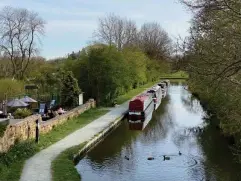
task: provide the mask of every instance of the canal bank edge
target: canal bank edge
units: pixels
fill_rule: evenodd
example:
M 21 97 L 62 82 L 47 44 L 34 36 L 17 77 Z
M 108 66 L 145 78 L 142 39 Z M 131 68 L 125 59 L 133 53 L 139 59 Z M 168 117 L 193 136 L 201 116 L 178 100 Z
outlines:
M 77 171 L 75 167 L 75 166 L 85 155 L 102 141 L 113 131 L 120 125 L 125 116 L 127 112 L 126 113 L 117 118 L 114 122 L 110 123 L 108 127 L 101 131 L 93 137 L 88 141 L 80 144 L 80 145 L 72 147 L 66 150 L 59 155 L 56 159 L 52 161 L 51 165 L 52 173 L 52 180 L 55 181 L 68 181 L 66 180 L 73 181 L 77 181 L 81 180 L 81 176 Z
M 110 123 L 109 126 L 102 131 L 97 134 L 86 143 L 84 147 L 80 150 L 79 151 L 77 154 L 73 155 L 73 160 L 76 165 L 83 157 L 87 153 L 96 146 L 102 141 L 114 130 L 121 124 L 121 122 L 126 115 L 127 113 L 126 111 L 125 113 L 116 119 L 115 118 L 114 122 Z

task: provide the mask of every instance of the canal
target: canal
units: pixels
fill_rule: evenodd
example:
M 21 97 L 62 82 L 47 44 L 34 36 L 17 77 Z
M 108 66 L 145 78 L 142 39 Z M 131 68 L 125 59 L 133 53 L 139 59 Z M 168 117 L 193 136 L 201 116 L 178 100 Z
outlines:
M 192 97 L 188 91 L 184 89 L 184 83 L 171 83 L 168 95 L 162 102 L 159 108 L 154 112 L 152 120 L 143 131 L 132 131 L 128 130 L 128 125 L 126 120 L 112 133 L 102 142 L 91 151 L 80 161 L 76 167 L 82 178 L 82 181 L 149 181 L 241 181 L 241 167 L 235 161 L 224 138 L 223 139 L 216 128 L 207 123 L 213 120 L 208 120 L 205 112 L 199 103 L 199 101 Z M 166 155 L 171 160 L 164 160 L 162 155 Z M 155 160 L 148 160 L 147 157 L 153 157 Z M 205 129 L 196 129 L 199 127 Z

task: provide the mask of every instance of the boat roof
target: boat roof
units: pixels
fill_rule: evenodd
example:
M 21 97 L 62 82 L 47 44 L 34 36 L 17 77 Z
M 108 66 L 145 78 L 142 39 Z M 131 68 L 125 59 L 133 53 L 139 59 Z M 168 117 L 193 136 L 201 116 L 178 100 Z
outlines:
M 146 93 L 143 93 L 133 98 L 131 101 L 138 100 L 136 99 L 143 101 L 150 97 L 150 94 Z
M 162 81 L 163 82 L 159 82 L 158 85 L 163 84 L 167 85 L 166 84 L 166 83 Z
M 156 92 L 159 88 L 160 90 L 160 86 L 158 85 L 156 85 L 154 86 L 146 92 L 154 92 L 152 91 Z

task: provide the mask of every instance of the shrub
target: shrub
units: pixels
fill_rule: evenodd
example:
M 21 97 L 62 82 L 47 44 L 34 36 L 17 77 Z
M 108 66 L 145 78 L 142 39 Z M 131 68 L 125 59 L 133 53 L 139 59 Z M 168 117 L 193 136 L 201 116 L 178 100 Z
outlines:
M 16 119 L 20 119 L 25 118 L 31 115 L 32 113 L 29 109 L 23 108 L 25 109 L 18 108 L 14 113 L 14 118 Z
M 20 159 L 24 159 L 28 158 L 36 153 L 37 149 L 37 148 L 33 141 L 26 141 L 24 142 L 18 143 L 11 148 L 7 153 L 0 153 L 0 167 L 7 166 L 9 166 L 15 162 L 19 161 Z

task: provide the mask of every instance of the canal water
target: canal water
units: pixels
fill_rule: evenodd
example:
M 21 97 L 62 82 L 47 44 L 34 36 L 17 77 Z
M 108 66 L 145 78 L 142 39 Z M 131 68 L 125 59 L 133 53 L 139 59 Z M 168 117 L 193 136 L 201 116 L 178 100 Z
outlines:
M 162 102 L 159 108 L 154 112 L 152 120 L 143 131 L 134 131 L 128 130 L 127 120 L 124 120 L 122 124 L 102 142 L 91 151 L 80 161 L 76 167 L 82 178 L 82 181 L 241 181 L 241 167 L 235 161 L 224 138 L 222 138 L 216 129 L 208 124 L 211 120 L 207 120 L 207 115 L 199 103 L 199 101 L 192 97 L 188 91 L 184 89 L 184 83 L 171 83 L 168 95 Z M 166 155 L 171 160 L 164 160 L 162 155 Z M 153 160 L 148 160 L 147 157 L 153 157 Z

